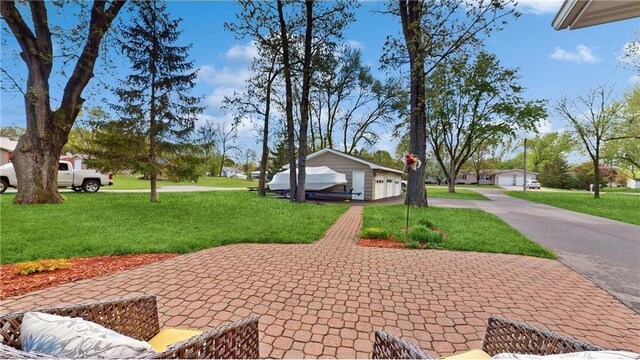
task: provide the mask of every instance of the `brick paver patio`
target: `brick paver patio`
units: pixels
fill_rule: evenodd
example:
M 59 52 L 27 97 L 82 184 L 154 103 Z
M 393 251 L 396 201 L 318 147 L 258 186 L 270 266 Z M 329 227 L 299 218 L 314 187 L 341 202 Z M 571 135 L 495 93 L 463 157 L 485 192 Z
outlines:
M 556 261 L 522 256 L 465 252 L 363 248 L 355 245 L 363 208 L 354 205 L 345 213 L 320 241 L 310 245 L 240 244 L 214 248 L 102 277 L 62 285 L 0 302 L 1 310 L 31 308 L 146 293 L 158 295 L 161 325 L 200 328 L 209 328 L 253 314 L 260 317 L 261 355 L 272 357 L 312 357 L 365 358 L 371 355 L 373 330 L 381 328 L 414 342 L 431 353 L 442 355 L 480 346 L 487 318 L 493 314 L 524 321 L 610 348 L 640 351 L 640 316 L 585 278 Z

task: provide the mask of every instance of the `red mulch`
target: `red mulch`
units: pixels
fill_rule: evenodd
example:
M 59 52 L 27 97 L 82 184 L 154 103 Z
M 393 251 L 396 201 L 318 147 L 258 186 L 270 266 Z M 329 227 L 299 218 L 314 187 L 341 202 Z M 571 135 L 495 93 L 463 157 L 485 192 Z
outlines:
M 404 243 L 399 242 L 395 240 L 387 239 L 372 239 L 365 238 L 358 240 L 357 245 L 365 247 L 369 247 L 390 248 L 403 248 L 405 247 Z
M 391 248 L 405 248 L 405 244 L 399 241 L 394 238 L 388 239 L 377 239 L 361 238 L 357 243 L 357 245 L 365 247 Z M 446 239 L 447 235 L 444 230 L 438 227 L 434 227 L 432 230 L 443 234 L 443 239 Z M 420 248 L 425 248 L 424 244 L 420 244 Z
M 99 276 L 136 267 L 158 261 L 177 256 L 177 254 L 131 254 L 133 255 L 111 256 L 100 256 L 85 258 L 75 258 L 69 259 L 70 266 L 65 268 L 56 270 L 49 272 L 43 272 L 26 275 L 20 275 L 16 273 L 15 264 L 0 265 L 0 300 L 10 297 L 23 294 L 56 285 Z

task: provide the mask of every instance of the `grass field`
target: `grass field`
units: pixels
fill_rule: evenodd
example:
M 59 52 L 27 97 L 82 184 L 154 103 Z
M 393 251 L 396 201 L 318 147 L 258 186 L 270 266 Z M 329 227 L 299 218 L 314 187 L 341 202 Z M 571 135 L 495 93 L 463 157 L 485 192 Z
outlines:
M 190 185 L 214 187 L 240 187 L 238 188 L 254 187 L 258 186 L 258 180 L 248 180 L 223 177 L 200 177 L 197 182 L 184 181 L 182 182 L 175 182 L 168 180 L 162 180 L 158 181 L 158 187 L 167 186 L 181 186 Z M 113 190 L 122 189 L 150 189 L 150 181 L 140 179 L 136 176 L 114 175 L 114 185 L 108 188 Z
M 530 240 L 497 217 L 483 211 L 475 209 L 463 209 L 430 207 L 428 208 L 412 208 L 410 214 L 410 227 L 417 225 L 421 219 L 428 219 L 446 232 L 446 239 L 439 246 L 443 249 L 524 255 L 548 258 L 555 258 L 554 254 L 540 245 Z M 369 206 L 364 208 L 363 228 L 372 227 L 382 228 L 398 239 L 404 239 L 405 213 L 406 209 L 405 205 L 394 205 L 392 206 Z
M 606 187 L 601 190 L 602 192 L 613 193 L 640 193 L 640 189 L 635 189 L 620 187 Z
M 326 230 L 347 208 L 343 205 L 295 204 L 285 200 L 258 197 L 255 193 L 236 191 L 221 192 L 163 193 L 159 195 L 159 203 L 149 203 L 148 194 L 136 194 L 98 193 L 94 194 L 74 193 L 65 193 L 66 203 L 59 205 L 42 205 L 16 206 L 11 204 L 12 196 L 0 196 L 0 223 L 2 230 L 0 241 L 0 263 L 11 263 L 39 259 L 115 254 L 165 252 L 185 253 L 220 245 L 245 242 L 272 243 L 310 243 L 322 237 Z
M 449 193 L 447 187 L 440 186 L 436 186 L 428 185 L 427 190 L 428 197 L 439 198 L 463 199 L 468 200 L 487 200 L 487 198 L 481 194 L 475 191 L 470 190 L 463 188 L 456 188 L 456 193 Z
M 640 196 L 611 193 L 604 193 L 597 199 L 590 193 L 550 192 L 530 192 L 524 193 L 516 191 L 507 191 L 506 194 L 518 198 L 574 211 L 593 215 L 611 219 L 633 224 L 640 225 Z

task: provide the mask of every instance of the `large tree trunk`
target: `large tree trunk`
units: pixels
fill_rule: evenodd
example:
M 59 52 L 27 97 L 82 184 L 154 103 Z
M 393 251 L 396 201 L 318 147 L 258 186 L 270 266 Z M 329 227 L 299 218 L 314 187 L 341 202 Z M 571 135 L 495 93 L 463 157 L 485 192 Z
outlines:
M 124 5 L 125 1 L 115 0 L 106 9 L 107 1 L 94 1 L 91 10 L 88 36 L 71 74 L 64 88 L 59 109 L 53 112 L 50 105 L 49 79 L 53 63 L 52 35 L 49 27 L 46 3 L 39 1 L 29 1 L 33 31 L 24 20 L 14 1 L 0 1 L 0 13 L 21 48 L 21 56 L 27 66 L 28 74 L 25 98 L 25 103 L 27 127 L 26 132 L 19 140 L 13 158 L 19 188 L 13 202 L 19 204 L 62 203 L 63 199 L 57 189 L 57 176 L 59 156 L 84 101 L 80 95 L 92 77 L 102 38 L 111 26 L 113 20 Z
M 409 151 L 417 156 L 423 164 L 426 164 L 426 134 L 425 91 L 424 46 L 421 39 L 420 22 L 422 1 L 414 1 L 400 0 L 399 3 L 403 32 L 410 60 L 410 106 Z M 406 204 L 422 207 L 428 205 L 426 196 L 425 185 L 424 166 L 413 172 L 409 172 L 408 178 Z
M 62 147 L 53 142 L 43 141 L 37 137 L 33 138 L 29 134 L 25 134 L 20 138 L 12 159 L 19 185 L 18 192 L 13 202 L 17 204 L 32 204 L 55 203 L 62 203 L 64 200 L 58 191 L 57 181 L 58 167 Z
M 298 171 L 298 182 L 296 200 L 298 202 L 306 202 L 306 196 L 305 191 L 306 173 L 307 143 L 307 136 L 309 117 L 310 89 L 311 83 L 311 75 L 312 71 L 311 66 L 311 53 L 313 26 L 313 8 L 314 4 L 313 0 L 305 0 L 306 16 L 306 24 L 303 69 L 303 75 L 302 92 L 300 106 L 299 150 Z
M 291 77 L 291 66 L 289 58 L 289 42 L 287 26 L 284 18 L 283 5 L 282 0 L 278 0 L 277 5 L 280 27 L 280 36 L 282 41 L 283 61 L 283 69 L 285 80 L 285 92 L 286 96 L 285 107 L 288 148 L 290 179 L 290 189 L 291 200 L 294 201 L 297 193 L 297 176 L 296 167 L 295 144 L 295 134 L 293 112 L 293 91 Z

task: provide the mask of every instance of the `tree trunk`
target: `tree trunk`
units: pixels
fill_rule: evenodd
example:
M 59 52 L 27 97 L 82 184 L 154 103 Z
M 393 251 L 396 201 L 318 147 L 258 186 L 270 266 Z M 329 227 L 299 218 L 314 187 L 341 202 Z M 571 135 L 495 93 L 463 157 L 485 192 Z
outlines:
M 218 177 L 222 177 L 222 173 L 224 165 L 225 157 L 225 151 L 223 150 L 221 157 L 220 168 Z
M 284 17 L 282 0 L 278 0 L 277 5 L 280 27 L 280 36 L 282 41 L 283 61 L 283 69 L 285 80 L 285 95 L 286 93 L 285 110 L 289 159 L 290 181 L 290 190 L 291 200 L 295 202 L 295 196 L 297 193 L 297 175 L 296 168 L 295 145 L 295 134 L 293 114 L 293 91 L 291 77 L 291 66 L 289 58 L 289 43 L 287 26 Z
M 260 169 L 258 189 L 258 193 L 261 197 L 266 195 L 266 170 L 268 162 L 269 152 L 268 142 L 269 128 L 270 105 L 271 101 L 270 97 L 271 93 L 271 89 L 272 83 L 270 78 L 267 84 L 266 96 L 263 131 L 262 148 L 262 152 L 260 164 Z
M 455 185 L 457 174 L 456 170 L 455 169 L 455 163 L 452 161 L 450 165 L 449 176 L 448 192 L 453 193 L 455 193 Z
M 409 151 L 417 156 L 423 165 L 426 164 L 426 134 L 425 93 L 424 51 L 421 36 L 420 21 L 422 1 L 412 1 L 400 0 L 399 3 L 403 32 L 410 60 L 410 104 Z M 426 196 L 425 187 L 424 166 L 414 172 L 409 172 L 408 177 L 406 204 L 420 207 L 428 205 Z
M 307 137 L 309 117 L 311 76 L 312 72 L 311 65 L 311 52 L 313 29 L 313 8 L 314 4 L 313 0 L 305 0 L 306 16 L 306 26 L 304 51 L 302 92 L 300 104 L 300 121 L 299 138 L 298 182 L 296 200 L 298 202 L 306 202 L 306 197 L 305 191 L 306 173 L 307 143 Z
M 594 198 L 599 198 L 600 196 L 600 177 L 601 179 L 599 164 L 599 149 L 596 149 L 596 153 L 594 161 L 594 177 L 595 181 L 594 188 Z
M 44 142 L 37 138 L 32 138 L 29 133 L 20 137 L 15 153 L 13 153 L 12 162 L 14 166 L 19 186 L 19 190 L 13 201 L 16 204 L 31 204 L 62 203 L 64 200 L 58 191 L 57 181 L 58 167 L 62 146 L 56 146 L 56 144 Z

